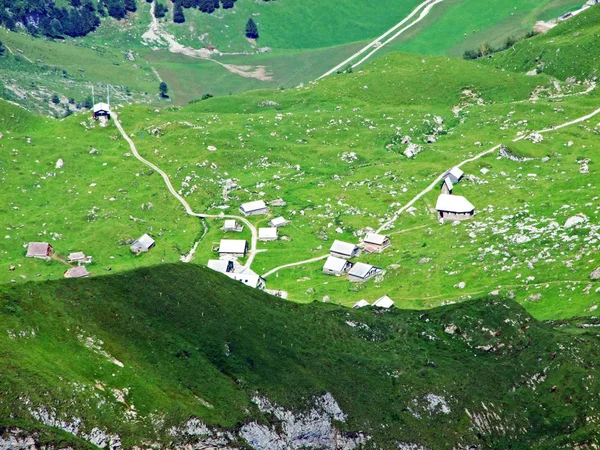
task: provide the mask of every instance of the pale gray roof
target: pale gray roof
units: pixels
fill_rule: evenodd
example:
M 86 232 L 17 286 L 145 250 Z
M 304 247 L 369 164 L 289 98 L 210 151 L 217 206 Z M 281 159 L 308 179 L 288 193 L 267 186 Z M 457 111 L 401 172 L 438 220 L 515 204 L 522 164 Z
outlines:
M 69 254 L 68 259 L 71 260 L 85 260 L 86 258 L 85 254 L 82 252 L 76 252 Z
M 230 277 L 230 278 L 234 280 L 239 281 L 248 286 L 256 289 L 256 288 L 260 287 L 261 283 L 264 283 L 264 279 L 257 274 L 250 270 L 248 270 L 243 273 L 227 273 L 226 275 Z
M 271 228 L 273 227 L 269 228 L 259 228 L 258 233 L 258 239 L 277 239 L 278 237 L 278 232 L 277 228 Z
M 453 167 L 453 168 L 449 170 L 448 174 L 452 176 L 458 180 L 464 175 L 464 173 L 461 169 L 457 167 Z
M 323 269 L 328 271 L 342 273 L 345 269 L 348 263 L 349 262 L 345 260 L 334 256 L 329 256 L 326 261 L 324 265 Z
M 341 241 L 335 240 L 332 245 L 330 251 L 334 253 L 350 256 L 356 251 L 357 247 L 355 244 L 348 243 Z
M 285 218 L 281 217 L 278 217 L 273 219 L 268 223 L 272 226 L 275 227 L 283 226 L 287 224 L 287 220 Z
M 225 220 L 223 229 L 235 229 L 237 228 L 237 224 L 236 220 L 232 219 L 228 219 L 230 220 Z
M 70 269 L 66 271 L 65 276 L 65 277 L 70 278 L 77 278 L 86 277 L 90 274 L 85 267 L 86 266 L 78 266 Z
M 155 243 L 155 241 L 147 234 L 145 234 L 141 236 L 141 237 L 134 241 L 134 242 L 131 246 L 132 249 L 138 249 L 146 251 L 150 249 Z
M 453 183 L 450 177 L 448 175 L 444 180 L 444 185 L 445 183 L 447 187 L 450 191 L 453 190 Z
M 219 252 L 222 253 L 239 254 L 243 254 L 246 252 L 247 244 L 247 240 L 233 240 L 223 239 L 220 241 Z
M 436 210 L 441 211 L 456 213 L 468 213 L 474 211 L 475 207 L 464 197 L 462 196 L 445 194 L 441 194 L 438 198 L 436 205 Z
M 259 200 L 255 201 L 242 204 L 240 208 L 245 212 L 248 213 L 250 212 L 259 210 L 264 209 L 267 207 L 264 201 L 262 200 Z
M 230 266 L 231 261 L 227 260 L 209 260 L 207 266 L 211 269 L 218 272 L 223 273 L 227 273 Z
M 390 308 L 394 305 L 394 302 L 386 295 L 385 295 L 379 299 L 374 303 L 373 302 L 373 306 L 381 308 L 389 309 Z
M 353 305 L 353 308 L 356 309 L 368 306 L 370 306 L 370 304 L 365 300 L 363 299 Z
M 379 245 L 383 245 L 387 239 L 387 236 L 374 233 L 367 233 L 367 234 L 364 239 L 364 243 Z
M 357 262 L 352 268 L 349 272 L 349 275 L 352 276 L 359 278 L 365 278 L 367 275 L 375 266 L 360 262 Z
M 109 112 L 110 110 L 110 106 L 106 103 L 101 102 L 99 103 L 98 103 L 93 106 L 93 112 L 95 113 L 101 111 L 105 111 Z
M 29 242 L 26 257 L 46 257 L 48 253 L 49 248 L 49 244 L 44 242 Z

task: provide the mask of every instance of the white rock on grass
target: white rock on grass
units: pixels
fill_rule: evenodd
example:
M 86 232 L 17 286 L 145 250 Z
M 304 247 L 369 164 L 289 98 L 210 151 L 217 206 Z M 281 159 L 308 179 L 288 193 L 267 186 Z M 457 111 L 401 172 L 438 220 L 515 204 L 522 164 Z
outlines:
M 569 218 L 565 223 L 564 228 L 570 228 L 582 223 L 584 223 L 588 221 L 588 217 L 581 213 L 576 215 Z
M 64 161 L 62 159 L 58 159 L 55 165 L 56 170 L 57 169 L 61 169 L 63 167 L 64 163 Z

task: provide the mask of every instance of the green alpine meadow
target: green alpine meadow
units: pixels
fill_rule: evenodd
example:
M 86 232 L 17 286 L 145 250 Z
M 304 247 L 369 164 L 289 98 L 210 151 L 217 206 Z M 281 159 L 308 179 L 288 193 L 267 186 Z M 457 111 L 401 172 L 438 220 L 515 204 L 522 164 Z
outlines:
M 600 185 L 600 7 L 597 0 L 411 0 L 370 2 L 365 0 L 0 0 L 0 449 L 5 450 L 251 450 L 349 450 L 592 449 L 600 446 Z

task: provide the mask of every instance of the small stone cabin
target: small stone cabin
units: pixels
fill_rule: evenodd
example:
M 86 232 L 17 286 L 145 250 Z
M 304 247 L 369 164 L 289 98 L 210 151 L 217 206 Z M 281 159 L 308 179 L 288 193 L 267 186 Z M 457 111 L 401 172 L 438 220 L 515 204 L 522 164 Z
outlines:
M 475 214 L 475 207 L 464 197 L 455 195 L 441 194 L 438 198 L 436 205 L 436 209 L 438 212 L 440 220 L 447 221 L 458 221 L 467 220 L 473 218 Z
M 137 254 L 147 252 L 155 246 L 155 241 L 147 234 L 145 234 L 133 242 L 130 248 L 132 252 Z

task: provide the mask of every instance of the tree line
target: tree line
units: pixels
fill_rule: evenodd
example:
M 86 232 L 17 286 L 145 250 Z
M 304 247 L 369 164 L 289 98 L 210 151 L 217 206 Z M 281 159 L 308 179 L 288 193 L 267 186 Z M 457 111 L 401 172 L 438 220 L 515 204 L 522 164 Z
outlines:
M 224 9 L 229 9 L 233 8 L 235 3 L 238 0 L 173 0 L 174 7 L 173 8 L 173 21 L 176 23 L 185 23 L 185 18 L 184 9 L 196 8 L 202 12 L 210 14 L 221 7 Z M 160 18 L 165 17 L 168 10 L 165 4 L 161 3 L 160 0 L 156 0 L 155 9 L 155 17 Z M 151 4 L 152 0 L 146 0 Z
M 65 7 L 57 7 L 54 0 L 0 0 L 0 24 L 11 30 L 21 27 L 27 30 L 31 35 L 42 35 L 53 38 L 74 37 L 82 37 L 95 30 L 100 24 L 101 18 L 110 16 L 118 20 L 125 18 L 129 12 L 137 11 L 136 0 L 69 0 L 69 5 Z

